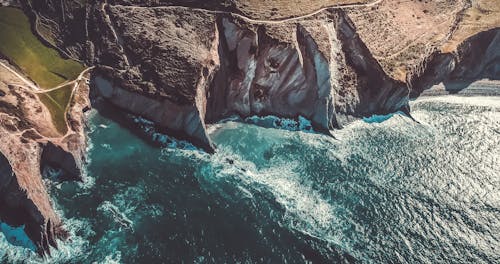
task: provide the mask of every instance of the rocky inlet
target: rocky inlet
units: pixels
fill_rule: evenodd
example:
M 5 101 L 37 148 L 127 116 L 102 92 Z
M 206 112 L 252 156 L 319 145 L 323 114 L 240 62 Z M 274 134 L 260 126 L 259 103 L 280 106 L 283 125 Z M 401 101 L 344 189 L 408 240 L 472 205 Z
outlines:
M 0 219 L 12 226 L 25 226 L 26 235 L 35 243 L 40 254 L 49 253 L 51 247 L 57 247 L 57 239 L 66 237 L 63 224 L 54 212 L 42 178 L 43 167 L 48 166 L 61 170 L 60 180 L 81 180 L 85 157 L 84 110 L 91 108 L 90 99 L 102 101 L 130 114 L 152 121 L 156 127 L 172 136 L 187 140 L 211 153 L 217 150 L 207 131 L 207 126 L 234 115 L 244 117 L 269 115 L 294 119 L 301 117 L 309 120 L 316 131 L 327 134 L 363 117 L 401 112 L 411 116 L 409 100 L 436 84 L 466 83 L 485 78 L 496 80 L 500 75 L 500 32 L 497 20 L 484 20 L 483 28 L 470 27 L 468 12 L 480 6 L 479 1 L 447 1 L 398 4 L 391 0 L 357 4 L 321 6 L 308 13 L 287 16 L 274 18 L 245 8 L 239 1 L 137 1 L 119 0 L 97 1 L 39 1 L 23 0 L 7 4 L 19 5 L 29 17 L 37 36 L 63 56 L 84 62 L 93 71 L 85 73 L 90 85 L 82 79 L 77 80 L 72 101 L 66 113 L 69 132 L 61 136 L 50 123 L 49 111 L 25 85 L 19 85 L 19 77 L 1 67 L 0 98 Z M 401 38 L 409 41 L 398 50 L 391 50 Z M 408 39 L 422 28 L 428 30 L 417 39 Z M 389 7 L 397 4 L 403 11 L 394 14 Z M 378 26 L 371 32 L 366 26 L 371 23 Z M 403 28 L 416 31 L 402 35 Z M 442 12 L 450 15 L 442 16 L 428 12 Z M 432 27 L 439 22 L 437 31 Z M 415 12 L 412 18 L 407 12 Z

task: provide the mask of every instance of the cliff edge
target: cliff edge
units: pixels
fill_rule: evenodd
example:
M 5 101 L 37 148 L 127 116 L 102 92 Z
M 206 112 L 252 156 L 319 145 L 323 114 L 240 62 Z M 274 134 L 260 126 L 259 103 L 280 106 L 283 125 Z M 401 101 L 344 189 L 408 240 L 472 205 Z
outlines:
M 13 73 L 3 72 L 4 87 L 0 86 L 0 134 L 2 140 L 0 161 L 1 219 L 15 225 L 26 224 L 28 235 L 36 242 L 40 252 L 47 252 L 51 246 L 56 246 L 55 238 L 64 237 L 60 220 L 53 211 L 40 172 L 43 163 L 63 170 L 64 179 L 79 179 L 84 158 L 83 110 L 89 107 L 89 94 L 126 112 L 149 119 L 168 134 L 189 140 L 209 152 L 216 151 L 206 131 L 206 124 L 214 123 L 233 115 L 244 117 L 272 115 L 291 118 L 305 117 L 310 120 L 317 131 L 327 134 L 358 118 L 401 111 L 410 115 L 408 101 L 433 85 L 439 83 L 461 85 L 483 78 L 497 80 L 500 75 L 500 2 L 481 0 L 406 1 L 394 0 L 360 1 L 337 1 L 331 0 L 297 1 L 298 8 L 290 8 L 287 1 L 178 1 L 174 0 L 146 1 L 127 0 L 89 1 L 21 0 L 19 4 L 28 15 L 39 38 L 62 54 L 95 67 L 90 77 L 90 93 L 86 84 L 76 85 L 75 99 L 68 109 L 68 134 L 62 135 L 41 120 L 50 119 L 50 115 L 31 90 L 12 84 Z

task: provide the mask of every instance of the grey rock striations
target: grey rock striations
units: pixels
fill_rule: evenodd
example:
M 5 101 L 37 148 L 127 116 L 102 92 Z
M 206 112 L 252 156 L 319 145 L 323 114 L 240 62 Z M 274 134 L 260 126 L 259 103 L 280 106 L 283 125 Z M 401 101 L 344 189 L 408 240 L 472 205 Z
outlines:
M 487 31 L 481 32 L 467 39 L 459 45 L 456 52 L 443 52 L 436 50 L 419 65 L 417 65 L 411 75 L 408 76 L 408 83 L 410 88 L 411 96 L 416 97 L 425 90 L 430 88 L 435 84 L 443 83 L 445 87 L 450 86 L 455 86 L 449 89 L 457 90 L 457 84 L 460 88 L 464 88 L 474 81 L 481 79 L 487 79 L 496 80 L 500 79 L 500 29 L 492 29 Z
M 274 115 L 294 118 L 300 115 L 310 119 L 317 130 L 329 133 L 330 129 L 339 128 L 350 120 L 365 116 L 388 113 L 400 110 L 407 111 L 408 90 L 405 84 L 387 76 L 357 34 L 354 25 L 343 11 L 335 9 L 325 11 L 315 15 L 281 23 L 249 20 L 239 15 L 175 6 L 144 7 L 97 3 L 74 9 L 74 5 L 64 5 L 65 14 L 81 14 L 85 8 L 85 19 L 75 31 L 82 33 L 76 39 L 87 38 L 75 47 L 73 41 L 60 47 L 73 51 L 80 49 L 79 59 L 98 66 L 95 83 L 99 94 L 113 104 L 127 111 L 151 120 L 172 134 L 188 138 L 207 150 L 214 150 L 205 130 L 205 122 L 215 122 L 230 115 L 236 114 L 244 117 L 254 115 Z M 48 17 L 45 10 L 39 9 L 33 4 L 27 4 L 36 16 Z M 77 18 L 73 16 L 67 19 L 56 19 L 54 23 Z
M 462 36 L 474 31 L 456 24 L 431 38 L 442 35 L 460 44 L 457 49 L 444 51 L 438 47 L 431 50 L 415 48 L 428 41 L 425 35 L 407 44 L 391 55 L 383 48 L 387 41 L 377 33 L 386 30 L 381 26 L 374 34 L 367 26 L 373 21 L 390 29 L 385 36 L 390 36 L 390 43 L 396 43 L 401 26 L 407 28 L 409 32 L 420 32 L 422 26 L 434 25 L 436 15 L 425 15 L 428 7 L 450 9 L 456 5 L 452 0 L 441 7 L 432 2 L 419 3 L 415 2 L 399 3 L 402 10 L 422 9 L 417 17 L 408 13 L 392 14 L 392 0 L 357 5 L 346 11 L 342 8 L 324 8 L 308 15 L 297 16 L 282 14 L 283 20 L 264 20 L 259 16 L 248 17 L 236 6 L 243 1 L 145 1 L 127 0 L 91 1 L 21 0 L 20 4 L 31 19 L 35 31 L 46 44 L 58 49 L 64 55 L 96 67 L 92 73 L 90 94 L 124 111 L 151 120 L 168 134 L 187 139 L 210 152 L 216 150 L 206 131 L 206 124 L 217 122 L 229 116 L 273 115 L 292 118 L 302 116 L 310 120 L 316 130 L 328 134 L 331 129 L 340 128 L 355 119 L 376 114 L 384 114 L 402 111 L 409 114 L 408 100 L 434 84 L 483 78 L 499 79 L 500 34 L 493 16 L 489 28 L 460 42 Z M 37 122 L 29 122 L 30 112 L 18 117 L 10 104 L 0 104 L 6 115 L 0 115 L 0 134 L 3 140 L 0 146 L 0 219 L 14 225 L 26 225 L 27 234 L 36 244 L 41 255 L 57 245 L 55 240 L 66 236 L 60 219 L 54 212 L 41 177 L 40 163 L 62 168 L 66 180 L 78 180 L 81 176 L 85 145 L 83 111 L 89 107 L 89 90 L 79 89 L 76 102 L 69 107 L 67 114 L 71 133 L 56 140 L 50 137 L 50 129 L 36 126 Z M 427 23 L 411 25 L 423 16 Z M 397 20 L 409 22 L 403 26 L 396 25 Z M 22 95 L 31 101 L 34 95 Z M 449 16 L 448 21 L 462 21 Z M 275 1 L 282 6 L 284 1 Z

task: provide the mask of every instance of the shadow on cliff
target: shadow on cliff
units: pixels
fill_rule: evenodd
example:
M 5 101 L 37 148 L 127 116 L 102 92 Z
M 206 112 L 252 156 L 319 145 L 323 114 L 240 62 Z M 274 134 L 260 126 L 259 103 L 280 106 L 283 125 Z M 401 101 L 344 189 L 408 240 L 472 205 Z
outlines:
M 82 170 L 76 161 L 73 155 L 62 148 L 56 145 L 49 141 L 43 148 L 41 156 L 40 165 L 40 169 L 41 175 L 46 176 L 50 176 L 50 171 L 55 172 L 51 180 L 58 182 L 70 181 L 74 181 L 83 182 Z
M 57 239 L 67 239 L 69 235 L 59 223 L 55 223 L 49 219 L 47 221 L 40 211 L 39 208 L 28 194 L 19 184 L 18 179 L 8 159 L 0 152 L 0 222 L 4 222 L 11 227 L 23 227 L 23 230 L 29 239 L 36 245 L 34 249 L 41 256 L 50 255 L 50 247 L 58 249 Z
M 467 39 L 458 47 L 456 52 L 450 53 L 443 53 L 440 51 L 436 51 L 425 61 L 419 66 L 424 70 L 419 74 L 408 78 L 408 82 L 411 89 L 410 98 L 416 98 L 424 91 L 435 85 L 442 83 L 449 94 L 455 94 L 470 86 L 474 82 L 481 79 L 500 80 L 500 29 L 497 28 L 479 33 Z
M 384 115 L 394 113 L 400 111 L 411 118 L 408 102 L 408 98 L 409 90 L 405 84 L 388 76 L 384 71 L 381 65 L 374 57 L 366 45 L 356 32 L 356 27 L 349 17 L 341 10 L 338 23 L 339 24 L 338 37 L 343 41 L 342 49 L 345 56 L 346 66 L 352 69 L 355 74 L 349 84 L 355 86 L 359 97 L 359 104 L 355 105 L 354 111 L 343 113 L 358 118 L 368 117 L 372 115 Z
M 157 148 L 164 146 L 161 142 L 154 140 L 151 134 L 146 131 L 138 124 L 134 121 L 135 115 L 109 102 L 98 93 L 96 86 L 94 73 L 91 77 L 90 88 L 91 107 L 100 113 L 100 115 L 107 119 L 111 120 L 116 123 L 121 127 L 129 131 L 148 145 Z M 192 140 L 172 131 L 166 131 L 166 129 L 159 126 L 153 126 L 155 131 L 169 136 L 177 140 Z
M 153 147 L 161 147 L 160 143 L 155 141 L 143 130 L 139 128 L 139 127 L 128 114 L 121 109 L 107 102 L 103 99 L 99 97 L 95 97 L 91 99 L 92 108 L 99 112 L 99 114 L 107 119 L 111 120 L 116 123 L 121 127 L 126 129 L 142 140 L 147 144 Z

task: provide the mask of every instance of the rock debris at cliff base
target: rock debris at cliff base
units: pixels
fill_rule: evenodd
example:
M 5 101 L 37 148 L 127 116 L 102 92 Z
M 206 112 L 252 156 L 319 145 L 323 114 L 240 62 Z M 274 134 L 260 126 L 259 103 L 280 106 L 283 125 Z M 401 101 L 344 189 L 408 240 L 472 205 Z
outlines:
M 11 203 L 7 196 L 25 192 L 22 203 L 9 204 L 9 211 L 27 210 L 28 214 L 9 221 L 15 225 L 30 224 L 28 235 L 42 252 L 47 252 L 59 237 L 64 237 L 59 218 L 53 211 L 40 174 L 42 163 L 62 168 L 68 180 L 81 179 L 85 145 L 83 110 L 90 108 L 89 97 L 99 98 L 128 113 L 148 119 L 167 133 L 186 139 L 212 153 L 216 148 L 206 130 L 206 124 L 215 123 L 235 114 L 243 117 L 271 115 L 288 118 L 303 117 L 310 121 L 315 130 L 327 134 L 359 118 L 401 111 L 410 115 L 409 100 L 437 83 L 446 87 L 459 82 L 466 84 L 482 78 L 497 80 L 500 75 L 499 0 L 429 1 L 298 1 L 304 8 L 295 8 L 291 13 L 281 0 L 259 6 L 259 2 L 229 1 L 136 1 L 120 0 L 98 1 L 39 1 L 21 0 L 0 2 L 21 7 L 29 17 L 36 34 L 44 44 L 58 50 L 61 56 L 75 59 L 95 67 L 90 78 L 91 92 L 85 82 L 81 84 L 67 111 L 68 133 L 62 136 L 46 121 L 51 118 L 43 104 L 30 92 L 12 84 L 11 72 L 0 76 L 5 85 L 0 88 L 0 132 L 2 136 L 0 151 L 12 167 L 4 166 L 3 171 L 12 170 L 9 193 L 0 202 Z

